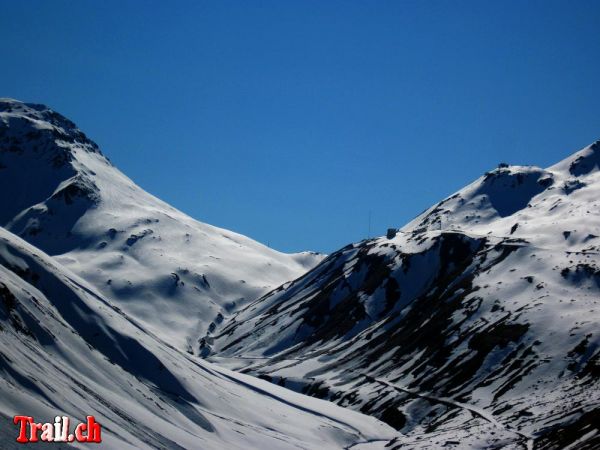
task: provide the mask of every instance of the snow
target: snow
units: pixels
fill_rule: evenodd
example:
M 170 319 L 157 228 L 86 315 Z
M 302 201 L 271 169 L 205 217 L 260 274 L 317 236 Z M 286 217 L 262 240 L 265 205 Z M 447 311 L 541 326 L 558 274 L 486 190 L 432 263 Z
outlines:
M 391 440 L 395 432 L 375 419 L 338 407 L 331 403 L 303 396 L 255 378 L 220 368 L 175 349 L 121 311 L 91 285 L 58 262 L 0 227 L 0 286 L 3 290 L 0 366 L 0 415 L 7 417 L 24 413 L 46 421 L 61 413 L 77 419 L 93 414 L 104 428 L 102 448 L 204 448 L 208 449 L 285 448 L 340 448 L 357 442 L 384 437 Z M 15 296 L 11 303 L 7 296 Z
M 246 373 L 266 376 L 292 389 L 319 386 L 318 395 L 348 407 L 394 422 L 404 435 L 393 443 L 414 448 L 442 445 L 476 448 L 498 445 L 517 448 L 530 447 L 539 439 L 589 412 L 597 411 L 600 401 L 597 372 L 600 344 L 598 325 L 600 321 L 600 141 L 546 169 L 522 166 L 504 166 L 493 170 L 415 218 L 390 239 L 382 237 L 356 243 L 333 254 L 305 276 L 260 298 L 228 319 L 215 337 L 210 359 Z M 398 413 L 385 412 L 393 407 Z
M 241 306 L 283 283 L 298 277 L 318 263 L 324 256 L 315 253 L 283 254 L 239 234 L 196 221 L 141 189 L 111 164 L 75 125 L 43 106 L 26 104 L 0 99 L 0 122 L 5 142 L 18 142 L 18 152 L 0 152 L 0 162 L 3 166 L 0 189 L 14 194 L 2 202 L 1 225 L 53 256 L 65 266 L 85 279 L 148 329 L 178 348 L 198 354 L 200 342 L 218 315 L 227 316 L 232 308 Z M 82 186 L 67 198 L 56 195 L 69 186 Z
M 45 421 L 60 413 L 77 419 L 93 413 L 106 430 L 103 448 L 353 448 L 531 448 L 541 442 L 556 447 L 594 446 L 600 434 L 592 424 L 599 411 L 600 312 L 600 141 L 547 168 L 502 165 L 430 208 L 400 229 L 393 238 L 379 237 L 350 245 L 327 257 L 310 252 L 282 254 L 244 236 L 197 221 L 142 190 L 118 170 L 72 122 L 44 106 L 0 98 L 0 191 L 7 193 L 0 202 L 0 417 L 7 422 L 14 414 L 31 414 Z M 4 449 L 13 437 L 2 428 L 0 438 Z

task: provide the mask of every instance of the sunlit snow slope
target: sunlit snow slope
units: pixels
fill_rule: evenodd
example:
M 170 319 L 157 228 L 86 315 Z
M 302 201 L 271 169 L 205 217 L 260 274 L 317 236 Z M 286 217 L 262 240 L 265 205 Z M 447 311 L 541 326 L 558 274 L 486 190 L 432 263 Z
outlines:
M 278 288 L 240 311 L 220 327 L 212 349 L 213 360 L 283 385 L 379 417 L 403 433 L 389 448 L 566 448 L 587 449 L 600 447 L 600 160 L 600 141 L 547 169 L 502 165 L 423 213 L 392 236 L 368 240 L 339 249 L 302 278 Z
M 196 221 L 141 189 L 112 165 L 95 144 L 69 120 L 43 105 L 27 104 L 8 99 L 0 100 L 0 225 L 52 256 L 94 286 L 147 328 L 177 347 L 196 354 L 201 342 L 205 347 L 210 340 L 210 330 L 233 310 L 282 283 L 298 277 L 322 259 L 321 255 L 306 253 L 292 255 L 282 254 L 241 235 Z
M 358 443 L 394 437 L 394 431 L 383 423 L 324 401 L 306 397 L 257 379 L 221 369 L 168 345 L 144 328 L 143 324 L 126 315 L 91 285 L 64 267 L 54 259 L 0 227 L 0 446 L 3 450 L 24 448 L 15 441 L 19 429 L 11 421 L 13 415 L 30 415 L 39 421 L 53 421 L 55 415 L 66 415 L 77 421 L 93 414 L 102 426 L 102 444 L 81 444 L 76 447 L 122 450 L 147 448 L 169 450 L 188 449 L 338 449 Z M 77 444 L 53 444 L 52 449 L 71 448 Z

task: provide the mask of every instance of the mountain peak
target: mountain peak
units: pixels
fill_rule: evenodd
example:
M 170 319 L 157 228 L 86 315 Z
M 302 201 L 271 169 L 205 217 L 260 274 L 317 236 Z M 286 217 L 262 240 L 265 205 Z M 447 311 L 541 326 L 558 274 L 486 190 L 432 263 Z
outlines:
M 57 112 L 42 104 L 26 103 L 8 98 L 0 98 L 0 152 L 15 151 L 18 147 L 21 152 L 30 148 L 35 152 L 47 153 L 49 151 L 66 155 L 70 149 L 68 143 L 89 152 L 101 154 L 96 143 L 89 139 L 73 122 Z
M 571 176 L 580 177 L 590 174 L 600 168 L 600 140 L 598 140 L 576 152 L 549 168 L 548 170 L 560 171 Z
M 77 202 L 80 212 L 98 203 L 100 197 L 94 178 L 94 171 L 89 169 L 88 161 L 95 161 L 106 166 L 110 166 L 109 162 L 100 152 L 97 145 L 92 141 L 70 120 L 44 105 L 25 103 L 12 99 L 2 98 L 0 102 L 0 183 L 0 190 L 11 193 L 12 201 L 5 204 L 0 212 L 0 225 L 11 228 L 22 227 L 22 232 L 34 236 L 39 228 L 41 211 L 49 218 L 54 218 L 58 201 L 70 205 Z

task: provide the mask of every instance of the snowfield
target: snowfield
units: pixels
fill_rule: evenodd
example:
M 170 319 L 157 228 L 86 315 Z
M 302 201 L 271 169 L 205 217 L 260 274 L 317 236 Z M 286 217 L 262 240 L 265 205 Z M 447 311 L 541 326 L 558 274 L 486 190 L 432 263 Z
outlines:
M 4 229 L 0 229 L 0 338 L 1 342 L 0 359 L 0 415 L 4 418 L 0 438 L 3 448 L 22 448 L 15 441 L 19 429 L 9 422 L 17 414 L 32 415 L 36 420 L 52 421 L 55 415 L 64 415 L 81 420 L 87 415 L 94 415 L 103 428 L 101 449 L 132 449 L 151 448 L 168 449 L 327 448 L 336 449 L 383 436 L 394 438 L 395 431 L 375 419 L 336 406 L 328 402 L 309 398 L 254 378 L 217 367 L 178 350 L 161 340 L 115 306 L 92 286 L 54 260 Z

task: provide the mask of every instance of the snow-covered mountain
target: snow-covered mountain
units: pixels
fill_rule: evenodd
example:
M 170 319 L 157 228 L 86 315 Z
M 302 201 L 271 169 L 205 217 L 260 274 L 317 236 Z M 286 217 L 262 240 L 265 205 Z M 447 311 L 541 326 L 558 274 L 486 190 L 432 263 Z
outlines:
M 38 421 L 52 422 L 57 414 L 81 420 L 92 414 L 102 426 L 102 443 L 96 446 L 105 449 L 323 449 L 355 448 L 393 439 L 398 433 L 379 420 L 275 386 L 267 382 L 217 367 L 191 354 L 198 351 L 199 340 L 231 311 L 283 282 L 299 276 L 323 257 L 311 253 L 283 255 L 240 235 L 199 223 L 141 190 L 114 167 L 73 123 L 46 107 L 2 99 L 0 105 L 0 332 L 0 446 L 3 450 L 23 447 L 15 441 L 19 431 L 11 419 L 16 415 L 31 415 Z M 53 444 L 52 448 L 87 448 L 88 444 Z
M 363 241 L 346 247 L 333 254 L 306 275 L 271 292 L 239 311 L 215 331 L 211 360 L 246 373 L 258 375 L 277 384 L 379 417 L 402 432 L 387 448 L 561 448 L 600 449 L 600 142 L 595 143 L 549 168 L 500 165 L 460 191 L 427 210 L 404 227 L 384 237 Z
M 0 447 L 19 448 L 11 416 L 24 413 L 50 422 L 57 413 L 79 418 L 94 414 L 105 428 L 103 448 L 215 449 L 256 448 L 481 448 L 600 449 L 600 312 L 600 143 L 595 143 L 548 169 L 502 165 L 418 216 L 406 226 L 383 237 L 352 244 L 327 257 L 312 253 L 284 255 L 238 234 L 198 222 L 142 190 L 118 170 L 72 122 L 44 106 L 3 99 L 0 103 L 0 412 Z
M 97 448 L 118 450 L 131 449 L 285 449 L 338 449 L 366 441 L 394 438 L 394 430 L 376 420 L 323 401 L 306 397 L 257 379 L 222 369 L 170 346 L 114 305 L 97 289 L 52 258 L 0 227 L 0 447 L 5 450 L 23 448 L 15 441 L 19 430 L 12 422 L 13 415 L 31 415 L 37 420 L 53 422 L 55 415 L 65 415 L 80 421 L 92 414 L 102 426 L 102 442 Z M 90 444 L 53 444 L 52 448 L 87 448 Z
M 322 255 L 307 252 L 291 255 L 280 253 L 239 234 L 198 222 L 141 189 L 111 164 L 94 143 L 69 120 L 43 105 L 28 104 L 8 99 L 0 100 L 0 225 L 52 256 L 64 266 L 86 280 L 149 330 L 179 348 L 196 354 L 200 344 L 213 327 L 233 310 L 287 281 L 297 278 L 322 259 Z

